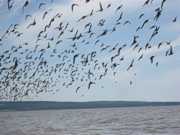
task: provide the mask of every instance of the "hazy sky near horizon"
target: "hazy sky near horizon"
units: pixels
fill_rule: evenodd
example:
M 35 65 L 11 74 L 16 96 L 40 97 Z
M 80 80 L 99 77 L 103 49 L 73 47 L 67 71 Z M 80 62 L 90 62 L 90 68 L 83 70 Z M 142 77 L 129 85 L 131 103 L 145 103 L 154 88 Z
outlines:
M 158 23 L 161 26 L 160 33 L 151 44 L 156 44 L 160 41 L 171 41 L 174 48 L 174 55 L 172 56 L 165 57 L 165 48 L 158 50 L 155 48 L 146 54 L 145 58 L 140 62 L 135 64 L 135 67 L 131 71 L 127 72 L 124 67 L 127 63 L 123 64 L 116 76 L 109 74 L 103 79 L 99 81 L 88 91 L 85 87 L 80 94 L 76 94 L 73 87 L 68 88 L 56 87 L 60 90 L 55 93 L 43 93 L 37 96 L 33 96 L 23 100 L 34 100 L 57 101 L 83 101 L 106 100 L 127 100 L 150 101 L 180 101 L 180 8 L 179 10 L 180 0 L 167 0 L 163 13 Z M 145 0 L 94 0 L 87 4 L 84 4 L 83 0 L 54 0 L 53 4 L 49 0 L 45 0 L 50 4 L 46 5 L 50 11 L 49 18 L 58 12 L 62 12 L 65 20 L 72 21 L 82 15 L 89 13 L 93 8 L 97 10 L 99 1 L 101 1 L 103 6 L 112 3 L 112 10 L 106 11 L 103 14 L 104 18 L 108 19 L 107 27 L 112 26 L 113 15 L 115 14 L 113 9 L 122 3 L 125 16 L 131 20 L 132 24 L 128 26 L 119 28 L 120 30 L 102 40 L 114 45 L 117 41 L 121 44 L 125 43 L 129 44 L 132 40 L 133 35 L 135 35 L 134 31 L 139 23 L 138 18 L 139 14 L 143 12 L 145 13 L 145 19 L 152 18 L 152 13 L 154 13 L 154 9 L 160 4 L 161 0 L 154 0 L 154 2 L 146 7 L 142 7 Z M 19 23 L 22 27 L 20 29 L 26 33 L 21 41 L 26 41 L 31 42 L 35 35 L 34 33 L 42 28 L 42 25 L 48 22 L 48 19 L 42 22 L 40 17 L 44 11 L 43 9 L 37 11 L 37 4 L 44 0 L 31 0 L 33 6 L 26 11 L 33 16 L 37 20 L 38 24 L 35 28 L 28 32 L 26 30 L 23 26 L 27 26 L 27 22 L 23 20 L 25 16 L 21 14 L 21 9 L 16 8 L 10 13 L 7 9 L 5 0 L 0 0 L 0 35 L 2 35 L 4 29 L 8 27 L 11 24 Z M 141 36 L 141 43 L 145 45 L 147 38 L 147 33 L 149 33 L 149 26 L 137 34 Z M 155 55 L 155 61 L 159 61 L 159 65 L 157 68 L 154 64 L 150 64 L 149 56 Z M 132 57 L 137 56 L 132 51 L 126 50 L 123 55 L 128 55 L 128 57 Z M 71 13 L 71 3 L 78 3 L 80 7 L 76 7 L 74 13 Z M 15 39 L 6 40 L 6 44 L 17 43 Z M 94 22 L 102 17 L 102 16 L 98 15 L 90 20 Z M 26 0 L 17 0 L 15 4 L 20 5 Z M 177 16 L 177 23 L 172 23 L 173 18 Z M 74 27 L 81 28 L 82 24 L 80 22 L 79 25 L 74 24 Z M 0 52 L 6 49 L 7 46 L 3 46 L 3 48 Z M 129 85 L 129 81 L 133 81 L 133 85 Z M 103 55 L 101 59 L 107 59 Z M 87 50 L 92 48 L 88 47 Z

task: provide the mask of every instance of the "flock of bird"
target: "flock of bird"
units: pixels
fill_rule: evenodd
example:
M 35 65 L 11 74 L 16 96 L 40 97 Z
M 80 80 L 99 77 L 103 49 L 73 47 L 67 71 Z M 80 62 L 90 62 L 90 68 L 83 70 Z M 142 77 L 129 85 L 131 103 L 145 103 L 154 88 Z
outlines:
M 131 19 L 127 19 L 126 14 L 123 10 L 124 6 L 123 4 L 113 5 L 113 2 L 106 5 L 101 2 L 97 2 L 97 7 L 90 10 L 90 12 L 76 19 L 73 24 L 69 21 L 64 21 L 62 17 L 70 18 L 70 16 L 64 16 L 65 13 L 57 13 L 52 16 L 47 16 L 54 10 L 47 7 L 55 1 L 43 2 L 37 2 L 37 10 L 43 11 L 41 15 L 37 18 L 47 23 L 46 24 L 42 24 L 40 28 L 36 28 L 39 22 L 37 20 L 33 15 L 26 13 L 26 10 L 31 7 L 31 0 L 25 0 L 22 7 L 22 12 L 20 12 L 24 17 L 26 31 L 35 31 L 33 34 L 33 41 L 23 41 L 25 33 L 21 28 L 21 24 L 11 24 L 5 29 L 1 29 L 0 42 L 1 53 L 0 54 L 0 99 L 5 100 L 12 100 L 16 101 L 32 95 L 37 95 L 50 92 L 56 93 L 61 88 L 66 88 L 73 87 L 75 93 L 79 94 L 82 89 L 90 89 L 104 78 L 111 73 L 114 76 L 118 75 L 118 70 L 124 70 L 124 72 L 130 72 L 137 62 L 139 62 L 143 59 L 146 52 L 156 47 L 157 50 L 165 46 L 167 48 L 164 56 L 170 56 L 174 54 L 174 49 L 170 41 L 158 41 L 157 37 L 160 32 L 160 26 L 158 22 L 164 11 L 167 0 L 160 0 L 161 4 L 156 8 L 152 10 L 153 16 L 147 20 L 145 12 L 135 16 L 140 24 L 135 28 L 133 37 L 131 36 L 130 44 L 119 41 L 114 44 L 107 43 L 106 40 L 111 40 L 111 35 L 121 31 L 121 27 L 130 27 L 133 23 Z M 145 44 L 140 43 L 140 33 L 143 33 L 143 29 L 148 29 L 149 33 L 151 33 Z M 104 13 L 115 6 L 113 17 L 116 19 L 100 18 L 96 16 L 106 15 Z M 138 58 L 134 57 L 128 62 L 127 58 L 129 54 L 123 55 L 123 51 L 130 49 L 138 54 Z M 78 13 L 78 10 L 81 5 L 77 3 L 72 3 L 69 7 L 72 16 Z M 16 8 L 15 6 L 16 0 L 7 0 L 7 7 L 9 14 Z M 155 60 L 156 56 L 152 54 L 149 58 L 149 62 L 157 67 L 159 63 Z M 154 0 L 146 0 L 142 5 L 143 8 L 148 8 L 153 4 Z M 93 0 L 82 0 L 87 7 Z M 172 17 L 171 23 L 176 23 L 179 19 L 176 17 Z M 152 40 L 156 40 L 158 44 L 153 46 Z M 126 65 L 125 69 L 120 69 L 121 65 Z M 110 25 L 107 25 L 109 21 L 114 22 Z M 130 85 L 134 84 L 130 79 Z M 11 41 L 11 43 L 7 43 L 7 41 Z M 16 40 L 11 40 L 12 37 Z M 90 21 L 94 19 L 96 21 Z

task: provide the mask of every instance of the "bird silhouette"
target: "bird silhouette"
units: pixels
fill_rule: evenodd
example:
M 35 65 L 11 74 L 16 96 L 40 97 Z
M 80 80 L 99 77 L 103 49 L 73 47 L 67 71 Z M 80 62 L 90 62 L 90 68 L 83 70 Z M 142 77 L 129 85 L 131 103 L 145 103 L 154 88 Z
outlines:
M 34 18 L 34 21 L 27 26 L 27 30 L 28 29 L 31 27 L 36 25 L 36 20 Z
M 26 0 L 24 4 L 23 5 L 22 10 L 23 8 L 23 13 L 24 11 L 24 9 L 29 5 L 29 1 L 27 0 Z
M 99 2 L 99 7 L 100 9 L 96 12 L 100 12 L 104 11 L 103 7 L 101 2 Z
M 151 64 L 153 64 L 155 56 L 151 56 L 150 59 Z
M 8 10 L 11 10 L 13 8 L 14 2 L 13 0 L 7 0 Z
M 128 68 L 127 69 L 128 72 L 133 66 L 134 64 L 134 59 L 133 59 L 130 64 Z
M 91 81 L 90 81 L 88 85 L 88 89 L 89 89 L 92 87 L 90 86 L 95 84 L 96 83 Z
M 149 4 L 150 2 L 150 0 L 146 0 L 144 3 L 144 6 Z
M 40 3 L 38 7 L 40 9 L 47 4 L 45 3 Z
M 177 17 L 173 17 L 175 18 L 171 21 L 174 23 L 177 22 Z
M 78 7 L 79 5 L 75 3 L 74 2 L 71 6 L 71 11 L 73 12 L 75 7 Z

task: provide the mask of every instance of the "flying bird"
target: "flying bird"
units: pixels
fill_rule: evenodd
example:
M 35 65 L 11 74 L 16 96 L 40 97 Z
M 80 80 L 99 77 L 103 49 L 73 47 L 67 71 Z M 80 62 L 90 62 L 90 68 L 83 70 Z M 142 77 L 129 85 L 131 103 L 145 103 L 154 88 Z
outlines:
M 167 0 L 162 0 L 161 5 L 161 10 L 163 8 L 166 1 Z
M 85 0 L 86 3 L 90 2 L 90 0 Z
M 130 64 L 128 68 L 127 69 L 128 72 L 133 66 L 134 64 L 134 59 L 133 59 Z
M 13 0 L 7 0 L 8 10 L 11 10 L 13 8 L 14 2 Z
M 75 7 L 78 7 L 79 5 L 75 3 L 74 2 L 71 6 L 71 11 L 73 12 Z
M 26 0 L 22 8 L 23 10 L 24 13 L 24 9 L 29 5 L 29 1 L 27 0 Z
M 175 18 L 171 21 L 174 23 L 177 21 L 177 17 L 173 17 Z
M 75 91 L 77 94 L 78 92 L 81 87 L 79 86 L 78 86 Z
M 36 24 L 36 20 L 34 18 L 34 21 L 27 26 L 27 30 L 28 29 L 32 26 L 35 26 Z
M 122 4 L 116 8 L 116 12 L 120 10 L 123 6 L 123 4 Z
M 41 8 L 42 7 L 46 5 L 46 3 L 40 3 L 38 7 L 40 10 Z
M 139 15 L 138 19 L 141 19 L 144 15 L 144 13 L 143 13 Z
M 151 64 L 153 64 L 153 63 L 155 56 L 151 56 L 150 59 Z
M 104 10 L 101 2 L 99 2 L 99 7 L 100 9 L 96 12 L 102 12 Z
M 148 5 L 150 2 L 150 0 L 146 0 L 143 6 Z
M 88 85 L 88 89 L 89 89 L 92 87 L 90 86 L 95 84 L 96 83 L 91 81 L 90 81 Z

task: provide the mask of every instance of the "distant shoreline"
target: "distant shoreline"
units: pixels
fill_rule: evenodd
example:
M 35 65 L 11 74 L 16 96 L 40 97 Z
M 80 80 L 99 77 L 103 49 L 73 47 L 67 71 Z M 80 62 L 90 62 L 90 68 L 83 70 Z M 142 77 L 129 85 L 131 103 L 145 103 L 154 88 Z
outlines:
M 180 105 L 180 102 L 150 102 L 132 101 L 103 101 L 85 102 L 57 102 L 39 101 L 27 101 L 23 102 L 0 102 L 0 111 L 25 111 L 44 110 L 55 110 L 74 109 L 84 109 L 103 108 L 109 108 L 128 107 L 148 107 L 152 106 L 156 107 L 161 106 L 175 106 Z

